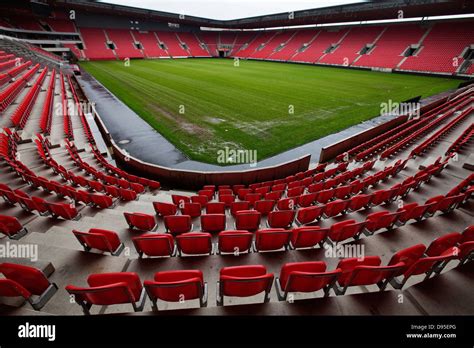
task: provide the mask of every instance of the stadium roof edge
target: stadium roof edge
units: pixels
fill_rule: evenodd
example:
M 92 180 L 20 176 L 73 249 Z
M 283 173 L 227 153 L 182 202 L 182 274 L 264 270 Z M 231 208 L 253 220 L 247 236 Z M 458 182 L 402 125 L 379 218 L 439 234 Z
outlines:
M 392 0 L 372 1 L 289 12 L 230 20 L 218 20 L 159 11 L 138 8 L 96 1 L 78 0 L 46 0 L 51 6 L 69 9 L 80 9 L 85 11 L 110 13 L 112 11 L 118 15 L 142 17 L 175 23 L 200 26 L 234 29 L 244 29 L 317 24 L 330 23 L 337 23 L 386 19 L 421 17 L 447 15 L 454 15 L 474 13 L 474 1 L 458 0 Z

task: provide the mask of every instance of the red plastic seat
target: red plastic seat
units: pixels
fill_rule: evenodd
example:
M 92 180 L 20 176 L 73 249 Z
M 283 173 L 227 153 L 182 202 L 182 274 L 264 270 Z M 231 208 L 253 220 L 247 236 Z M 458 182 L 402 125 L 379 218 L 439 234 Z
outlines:
M 316 221 L 321 219 L 323 213 L 325 208 L 325 206 L 311 206 L 309 207 L 299 208 L 297 212 L 296 221 L 297 224 L 302 225 L 308 224 Z
M 138 199 L 138 196 L 136 191 L 135 190 L 119 188 L 119 190 L 120 198 L 124 201 L 133 201 Z
M 226 210 L 226 206 L 225 203 L 221 202 L 211 202 L 206 204 L 206 214 L 225 214 Z
M 305 187 L 303 186 L 297 186 L 299 187 L 288 188 L 287 193 L 287 197 L 291 198 L 293 197 L 297 197 L 303 194 Z
M 348 208 L 349 211 L 356 211 L 362 209 L 366 209 L 370 206 L 373 196 L 373 194 L 360 194 L 350 198 Z
M 360 235 L 363 231 L 365 226 L 365 222 L 357 222 L 352 219 L 335 223 L 330 227 L 328 235 L 328 242 L 336 242 L 344 241 L 351 238 L 358 239 Z
M 157 202 L 153 202 L 153 206 L 155 211 L 157 215 L 163 217 L 171 215 L 176 215 L 178 207 L 174 204 L 173 203 Z
M 273 211 L 269 213 L 267 221 L 268 227 L 273 228 L 289 228 L 292 226 L 296 213 L 294 210 L 281 210 L 277 211 Z
M 275 200 L 273 201 L 279 200 L 282 196 L 284 192 L 285 191 L 279 190 L 281 191 L 272 191 L 265 194 L 264 199 L 267 200 Z
M 27 229 L 23 227 L 17 218 L 15 217 L 0 215 L 0 233 L 7 235 L 9 238 L 17 240 L 19 239 L 28 233 Z
M 110 252 L 114 257 L 120 254 L 124 248 L 124 244 L 120 240 L 119 236 L 116 232 L 105 230 L 92 228 L 87 232 L 81 232 L 73 229 L 73 233 L 76 237 L 83 247 L 85 251 L 90 251 L 91 249 L 95 249 L 100 250 L 106 252 Z
M 317 197 L 317 202 L 322 203 L 320 204 L 325 204 L 329 201 L 334 197 L 335 191 L 334 189 L 328 189 L 319 191 Z
M 275 205 L 275 201 L 273 200 L 259 200 L 254 203 L 255 210 L 261 213 L 262 216 L 266 216 L 267 215 L 272 211 L 273 211 Z
M 425 253 L 428 256 L 437 256 L 441 255 L 449 249 L 455 247 L 461 241 L 462 237 L 461 233 L 453 232 L 455 233 L 450 233 L 442 236 L 438 238 L 431 242 L 431 243 L 426 250 Z
M 379 190 L 374 192 L 372 198 L 371 205 L 375 206 L 379 205 L 383 203 L 388 203 L 396 199 L 399 191 L 400 189 L 397 187 L 385 190 Z
M 244 265 L 246 266 L 225 267 L 220 270 L 220 279 L 218 283 L 218 290 L 217 305 L 220 306 L 224 305 L 225 296 L 240 297 L 247 297 L 256 295 L 265 292 L 264 303 L 269 302 L 269 296 L 274 277 L 273 273 L 267 273 L 266 268 L 262 265 Z
M 380 290 L 384 290 L 388 282 L 392 280 L 394 276 L 404 268 L 404 263 L 400 262 L 396 264 L 388 266 L 380 266 L 382 260 L 377 256 L 369 256 L 362 259 L 354 258 L 349 258 L 341 260 L 337 266 L 342 272 L 338 278 L 337 283 L 334 288 L 337 295 L 344 295 L 348 287 L 377 284 Z
M 421 257 L 413 263 L 408 267 L 404 267 L 402 272 L 403 278 L 399 280 L 395 278 L 390 281 L 390 283 L 393 287 L 397 289 L 401 289 L 405 285 L 407 281 L 410 277 L 418 275 L 425 274 L 425 279 L 429 279 L 433 273 L 440 273 L 443 268 L 439 266 L 445 265 L 450 260 L 458 258 L 459 254 L 459 249 L 455 247 L 446 251 L 441 255 L 437 256 L 425 257 Z M 397 277 L 400 273 L 399 271 Z
M 324 291 L 325 297 L 329 295 L 330 290 L 342 272 L 340 268 L 333 271 L 326 272 L 326 263 L 319 261 L 311 261 L 309 262 L 286 263 L 282 267 L 280 273 L 280 277 L 277 277 L 275 283 L 279 300 L 282 301 L 287 300 L 289 293 L 304 293 L 315 292 L 320 290 Z
M 258 229 L 260 225 L 261 214 L 257 211 L 251 210 L 243 210 L 237 212 L 235 216 L 235 228 L 238 230 L 243 230 L 254 231 Z
M 253 233 L 247 231 L 232 230 L 228 231 L 224 231 L 219 233 L 218 238 L 218 249 L 217 253 L 222 254 L 233 254 L 237 256 L 243 253 L 250 252 L 252 247 Z
M 218 201 L 224 203 L 225 203 L 226 207 L 229 207 L 235 200 L 235 196 L 233 195 L 219 195 Z
M 345 199 L 350 197 L 352 190 L 352 186 L 350 185 L 346 185 L 344 186 L 336 187 L 334 196 L 338 199 Z
M 202 272 L 198 270 L 177 270 L 175 271 L 164 271 L 155 273 L 154 279 L 153 281 L 147 280 L 144 282 L 144 286 L 152 303 L 153 309 L 157 311 L 158 307 L 157 301 L 159 300 L 169 302 L 181 302 L 198 299 L 201 307 L 207 306 L 207 298 L 208 296 L 207 285 L 204 281 Z
M 191 231 L 193 227 L 191 219 L 191 216 L 187 215 L 175 215 L 173 216 L 165 216 L 164 219 L 165 228 L 166 228 L 168 232 L 174 235 L 189 232 Z
M 76 302 L 82 307 L 84 314 L 89 315 L 92 305 L 99 305 L 104 306 L 131 303 L 135 312 L 142 311 L 145 303 L 146 296 L 139 277 L 136 273 L 128 272 L 93 274 L 88 277 L 87 282 L 90 287 L 79 287 L 71 285 L 66 286 L 66 290 L 71 294 Z
M 243 201 L 244 200 L 246 195 L 253 192 L 252 191 L 250 188 L 241 188 L 237 190 L 237 195 L 239 199 L 239 200 Z
M 76 220 L 80 218 L 80 214 L 78 212 L 75 207 L 68 204 L 58 203 L 54 203 L 46 202 L 45 204 L 47 205 L 48 209 L 52 216 L 56 218 L 60 217 L 66 220 Z
M 157 257 L 174 256 L 176 252 L 174 244 L 174 238 L 169 234 L 157 234 L 146 234 L 132 238 L 132 240 L 140 258 L 141 258 L 145 255 L 152 257 Z
M 391 229 L 396 222 L 398 218 L 401 214 L 401 212 L 397 212 L 393 213 L 386 211 L 379 212 L 373 213 L 367 216 L 366 221 L 365 228 L 368 235 L 372 235 L 376 231 L 383 228 Z
M 198 203 L 184 203 L 181 207 L 182 214 L 184 215 L 188 215 L 192 218 L 195 218 L 201 216 L 201 212 L 202 208 L 200 204 Z
M 289 248 L 289 244 L 292 232 L 281 228 L 273 228 L 269 229 L 265 229 L 256 231 L 255 242 L 254 247 L 255 251 L 279 251 L 283 249 L 286 250 Z
M 203 196 L 207 197 L 208 201 L 211 201 L 214 195 L 214 191 L 212 190 L 199 190 L 198 193 L 199 196 Z
M 104 209 L 109 208 L 114 206 L 114 203 L 111 197 L 106 195 L 100 194 L 90 194 L 89 196 L 91 200 L 92 203 L 96 206 L 102 209 Z
M 3 291 L 5 297 L 6 296 L 12 297 L 19 295 L 25 298 L 35 310 L 40 310 L 56 292 L 58 288 L 56 284 L 50 282 L 41 270 L 34 267 L 11 263 L 0 263 L 0 272 L 8 281 L 3 283 L 3 286 L 7 287 L 7 289 L 0 287 L 0 297 Z
M 201 216 L 201 230 L 205 232 L 220 232 L 226 229 L 226 215 L 224 214 L 206 214 Z
M 153 231 L 156 229 L 157 225 L 154 216 L 148 214 L 138 213 L 132 213 L 124 212 L 124 216 L 128 224 L 130 229 L 135 229 L 133 228 L 143 231 Z
M 396 211 L 401 213 L 398 219 L 398 225 L 402 225 L 406 224 L 409 220 L 414 219 L 420 222 L 424 218 L 426 213 L 428 209 L 436 203 L 426 204 L 420 206 L 418 203 L 412 203 L 405 205 Z
M 296 249 L 313 248 L 318 245 L 322 245 L 322 243 L 327 236 L 328 232 L 328 229 L 324 229 L 317 226 L 304 226 L 304 227 L 293 228 L 290 243 L 291 241 L 290 248 Z
M 301 207 L 307 207 L 311 206 L 316 202 L 317 194 L 315 191 L 314 193 L 312 193 L 302 194 L 298 199 L 298 205 Z
M 177 206 L 181 208 L 182 207 L 184 203 L 190 203 L 191 201 L 190 197 L 181 195 L 172 195 L 172 202 Z
M 176 237 L 176 241 L 179 255 L 182 256 L 183 254 L 190 255 L 202 255 L 206 254 L 211 255 L 213 251 L 212 242 L 212 238 L 211 234 L 202 232 L 190 232 L 181 234 Z
M 248 203 L 252 206 L 254 205 L 256 201 L 260 200 L 262 198 L 262 194 L 258 193 L 247 193 L 244 198 L 245 201 L 250 202 Z
M 277 201 L 276 206 L 278 210 L 291 210 L 296 209 L 296 208 L 298 204 L 298 198 L 300 197 L 292 197 L 290 198 L 283 198 Z
M 350 201 L 348 200 L 334 200 L 336 201 L 329 202 L 326 204 L 323 215 L 327 218 L 333 217 L 346 212 L 348 205 L 349 207 Z
M 241 201 L 237 202 L 232 202 L 230 206 L 231 215 L 235 217 L 237 212 L 239 211 L 248 210 L 250 209 L 250 203 L 246 201 Z

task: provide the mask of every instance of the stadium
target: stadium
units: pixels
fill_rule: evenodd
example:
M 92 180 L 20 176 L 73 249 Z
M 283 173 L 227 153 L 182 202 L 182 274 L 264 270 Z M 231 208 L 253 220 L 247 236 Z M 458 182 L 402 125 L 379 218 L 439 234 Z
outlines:
M 134 6 L 134 2 L 6 0 L 0 4 L 0 313 L 5 323 L 26 317 L 126 318 L 176 316 L 358 316 L 472 316 L 474 312 L 473 280 L 474 236 L 474 110 L 474 2 L 461 0 L 354 1 L 326 7 L 314 0 L 312 8 L 223 19 L 179 13 Z

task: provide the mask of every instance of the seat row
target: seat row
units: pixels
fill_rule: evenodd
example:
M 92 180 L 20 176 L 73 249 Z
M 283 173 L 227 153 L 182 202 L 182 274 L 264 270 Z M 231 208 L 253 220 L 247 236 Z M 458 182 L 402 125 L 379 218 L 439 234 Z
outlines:
M 385 267 L 381 265 L 381 259 L 377 256 L 365 256 L 361 258 L 346 258 L 340 260 L 335 270 L 327 272 L 325 263 L 320 261 L 289 263 L 283 266 L 275 282 L 279 300 L 286 300 L 289 293 L 307 293 L 323 290 L 326 297 L 332 288 L 336 295 L 344 295 L 350 286 L 376 285 L 383 291 L 389 284 L 396 289 L 402 289 L 410 277 L 425 274 L 425 279 L 440 273 L 449 262 L 456 259 L 462 264 L 472 260 L 474 255 L 474 226 L 469 226 L 461 233 L 454 232 L 442 236 L 433 241 L 427 248 L 421 243 L 395 253 Z M 89 276 L 88 281 L 89 287 L 66 286 L 66 290 L 73 295 L 76 302 L 82 306 L 85 314 L 89 314 L 92 305 L 106 305 L 131 303 L 136 311 L 142 311 L 146 292 L 152 301 L 154 310 L 158 309 L 156 301 L 178 302 L 199 299 L 201 308 L 207 304 L 207 288 L 200 270 L 161 271 L 156 273 L 153 281 L 145 281 L 143 287 L 138 275 L 130 272 L 98 274 Z M 57 285 L 49 281 L 42 271 L 33 267 L 3 262 L 0 266 L 0 272 L 4 278 L 0 279 L 0 296 L 11 297 L 21 297 L 30 303 L 35 310 L 40 310 L 57 291 Z M 224 297 L 248 297 L 264 293 L 264 302 L 268 302 L 274 276 L 262 265 L 248 265 L 244 266 L 226 267 L 220 270 L 220 277 L 217 287 L 217 305 L 224 305 Z M 97 234 L 102 234 L 98 229 Z
M 453 153 L 457 153 L 458 152 L 471 141 L 474 137 L 474 123 L 471 123 L 463 132 L 453 143 L 448 149 L 445 154 L 445 156 L 447 156 Z
M 349 287 L 377 285 L 382 292 L 389 284 L 396 289 L 402 289 L 408 280 L 414 276 L 425 275 L 425 280 L 440 273 L 451 260 L 459 260 L 461 265 L 472 259 L 474 248 L 474 225 L 462 232 L 447 234 L 433 241 L 428 248 L 420 244 L 401 250 L 394 254 L 386 266 L 378 256 L 365 256 L 361 258 L 342 258 L 334 270 L 327 271 L 326 262 L 318 261 L 287 263 L 282 266 L 279 277 L 275 278 L 273 273 L 269 273 L 264 265 L 251 265 L 227 267 L 222 268 L 216 287 L 217 294 L 216 301 L 218 306 L 224 305 L 225 297 L 244 298 L 264 294 L 264 302 L 270 302 L 270 291 L 275 281 L 278 299 L 282 301 L 287 300 L 289 294 L 302 293 L 312 293 L 322 290 L 327 297 L 332 289 L 336 295 L 344 295 Z M 208 287 L 200 270 L 178 270 L 156 272 L 153 280 L 147 280 L 142 284 L 138 274 L 131 272 L 96 274 L 90 275 L 87 280 L 88 287 L 66 286 L 66 290 L 71 294 L 86 314 L 90 314 L 90 310 L 93 305 L 107 305 L 131 303 L 135 311 L 143 310 L 147 294 L 152 303 L 153 309 L 158 311 L 158 301 L 173 302 L 183 302 L 198 299 L 200 308 L 207 305 Z
M 31 87 L 26 95 L 12 114 L 10 119 L 13 125 L 18 129 L 23 129 L 28 121 L 30 114 L 38 95 L 40 91 L 44 80 L 48 72 L 48 68 L 44 68 L 43 70 Z
M 54 98 L 54 94 L 56 82 L 56 71 L 57 70 L 53 69 L 50 77 L 50 81 L 47 90 L 40 118 L 40 128 L 43 133 L 49 135 L 51 131 L 52 121 L 52 115 Z
M 37 64 L 28 71 L 17 79 L 12 84 L 8 85 L 5 89 L 0 92 L 0 112 L 3 112 L 15 99 L 22 89 L 30 79 L 38 70 L 40 68 L 40 64 Z
M 465 121 L 472 112 L 473 108 L 468 106 L 461 114 L 456 117 L 434 134 L 424 141 L 414 149 L 412 151 L 410 154 L 410 157 L 419 156 L 427 151 L 431 147 L 436 143 L 440 141 L 441 137 L 451 131 L 456 127 L 460 125 L 464 121 Z

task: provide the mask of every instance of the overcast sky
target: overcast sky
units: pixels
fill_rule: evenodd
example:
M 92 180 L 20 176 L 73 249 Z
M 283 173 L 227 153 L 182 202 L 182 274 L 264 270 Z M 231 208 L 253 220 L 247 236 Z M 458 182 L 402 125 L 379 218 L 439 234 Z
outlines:
M 354 0 L 350 1 L 332 0 L 113 0 L 111 1 L 101 1 L 122 5 L 162 11 L 187 15 L 224 20 L 242 18 L 275 13 L 286 12 L 308 9 L 331 6 L 351 3 L 366 2 L 365 0 Z

